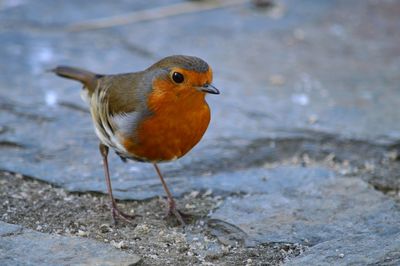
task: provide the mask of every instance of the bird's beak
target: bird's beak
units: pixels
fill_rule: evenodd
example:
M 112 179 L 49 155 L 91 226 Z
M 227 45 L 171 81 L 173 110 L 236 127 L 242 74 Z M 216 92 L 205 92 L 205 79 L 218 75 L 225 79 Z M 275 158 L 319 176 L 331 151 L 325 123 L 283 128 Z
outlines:
M 220 94 L 219 90 L 217 88 L 210 84 L 205 84 L 205 85 L 201 87 L 197 87 L 198 90 L 206 93 L 215 94 Z

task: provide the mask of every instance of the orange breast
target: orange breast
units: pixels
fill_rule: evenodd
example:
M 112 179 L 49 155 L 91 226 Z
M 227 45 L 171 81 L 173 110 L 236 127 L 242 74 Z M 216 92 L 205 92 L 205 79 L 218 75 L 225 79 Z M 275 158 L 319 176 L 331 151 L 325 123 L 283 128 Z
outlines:
M 125 139 L 124 146 L 128 152 L 135 156 L 151 162 L 167 161 L 176 159 L 184 155 L 190 150 L 199 142 L 206 130 L 210 121 L 210 111 L 208 105 L 205 101 L 205 94 L 196 91 L 188 93 L 183 93 L 179 95 L 165 91 L 158 92 L 160 93 L 155 92 L 150 95 L 148 101 L 148 105 L 153 114 L 139 124 L 134 133 L 135 137 L 131 138 Z

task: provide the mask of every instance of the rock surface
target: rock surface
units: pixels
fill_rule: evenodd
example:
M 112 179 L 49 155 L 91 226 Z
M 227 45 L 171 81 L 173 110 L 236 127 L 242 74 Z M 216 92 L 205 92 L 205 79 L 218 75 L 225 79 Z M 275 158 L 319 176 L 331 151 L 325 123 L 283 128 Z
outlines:
M 247 5 L 238 5 L 233 7 L 102 29 L 95 31 L 66 31 L 65 27 L 76 22 L 153 7 L 151 4 L 120 2 L 112 6 L 106 1 L 100 1 L 95 8 L 75 0 L 56 4 L 47 0 L 40 3 L 31 2 L 13 7 L 5 5 L 1 11 L 0 40 L 4 48 L 0 52 L 3 61 L 0 78 L 1 127 L 0 134 L 0 150 L 8 156 L 0 161 L 1 168 L 49 181 L 73 191 L 106 191 L 97 143 L 86 107 L 79 97 L 80 85 L 54 76 L 44 71 L 59 64 L 75 65 L 103 73 L 111 73 L 141 70 L 164 56 L 172 54 L 193 54 L 205 58 L 215 70 L 215 85 L 221 89 L 222 95 L 208 98 L 213 111 L 212 123 L 203 141 L 189 154 L 177 162 L 162 167 L 176 190 L 189 192 L 191 188 L 185 186 L 186 178 L 226 170 L 221 165 L 226 160 L 230 160 L 229 169 L 235 168 L 235 150 L 243 151 L 242 157 L 246 157 L 248 145 L 260 139 L 283 139 L 292 140 L 303 136 L 306 128 L 308 138 L 314 138 L 318 132 L 334 134 L 335 138 L 363 139 L 371 143 L 392 144 L 400 140 L 399 112 L 394 107 L 399 105 L 398 75 L 399 63 L 399 34 L 390 34 L 399 24 L 398 15 L 392 12 L 399 6 L 396 2 L 355 1 L 350 5 L 345 1 L 310 1 L 303 3 L 296 1 L 279 1 L 272 11 L 253 10 Z M 124 164 L 113 154 L 111 166 L 117 197 L 143 199 L 160 195 L 159 182 L 151 166 L 139 163 Z M 368 14 L 372 9 L 375 15 L 371 18 Z M 80 12 L 74 12 L 78 5 Z
M 0 222 L 0 259 L 1 265 L 136 265 L 141 259 L 135 255 L 130 255 L 120 251 L 108 245 L 88 239 L 75 237 L 67 237 L 45 234 L 25 229 L 19 226 Z
M 400 261 L 400 210 L 398 205 L 391 199 L 374 190 L 363 181 L 356 178 L 344 178 L 326 174 L 321 171 L 303 171 L 301 178 L 293 173 L 300 173 L 297 168 L 288 173 L 281 172 L 275 176 L 268 175 L 263 187 L 270 187 L 263 194 L 257 193 L 243 197 L 234 197 L 222 204 L 212 216 L 212 218 L 228 222 L 244 231 L 240 240 L 249 245 L 274 242 L 300 243 L 311 246 L 309 250 L 301 256 L 294 259 L 291 263 L 295 265 L 314 265 L 322 263 L 329 265 L 364 265 L 381 261 L 385 258 Z
M 165 15 L 166 1 L 97 1 L 95 5 L 87 1 L 0 1 L 0 158 L 0 169 L 43 180 L 72 192 L 106 192 L 97 139 L 94 133 L 87 107 L 79 97 L 81 84 L 58 78 L 45 71 L 57 65 L 74 65 L 101 73 L 114 73 L 142 70 L 164 56 L 175 54 L 191 54 L 204 58 L 214 69 L 214 85 L 220 89 L 221 95 L 208 97 L 212 112 L 212 122 L 203 140 L 185 158 L 161 166 L 173 193 L 178 197 L 200 192 L 221 203 L 213 209 L 208 222 L 209 231 L 225 246 L 243 245 L 249 248 L 280 242 L 309 246 L 307 251 L 287 263 L 295 265 L 400 264 L 399 221 L 400 159 L 400 75 L 400 26 L 400 1 L 382 0 L 343 0 L 277 1 L 263 9 L 245 2 L 227 7 L 172 16 Z M 50 264 L 64 258 L 74 263 L 78 251 L 90 264 L 92 256 L 97 256 L 96 243 L 88 240 L 36 233 L 17 226 L 1 223 L 0 230 L 1 264 L 23 263 L 40 252 L 46 253 L 46 248 L 28 249 L 28 241 L 38 241 L 58 247 L 55 253 L 46 254 Z M 125 164 L 113 153 L 110 157 L 114 194 L 119 199 L 145 200 L 165 194 L 151 165 L 133 162 Z M 93 20 L 156 8 L 163 17 L 91 30 L 83 29 Z M 177 1 L 168 4 L 185 4 L 198 7 L 205 1 Z M 111 259 L 137 258 L 115 253 Z M 3 205 L 11 212 L 13 207 L 6 200 Z M 77 249 L 84 242 L 87 248 Z M 63 245 L 70 248 L 61 252 Z

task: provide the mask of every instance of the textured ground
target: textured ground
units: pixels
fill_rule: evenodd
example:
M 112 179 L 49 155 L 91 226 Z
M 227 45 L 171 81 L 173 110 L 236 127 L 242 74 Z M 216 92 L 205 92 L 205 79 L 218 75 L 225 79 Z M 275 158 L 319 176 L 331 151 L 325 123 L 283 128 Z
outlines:
M 400 265 L 400 114 L 398 110 L 400 103 L 400 33 L 400 2 L 391 0 L 342 0 L 276 1 L 265 7 L 257 7 L 250 1 L 224 1 L 224 6 L 218 8 L 215 1 L 97 1 L 95 6 L 91 1 L 0 1 L 0 202 L 0 264 L 99 264 L 186 265 L 190 264 L 219 265 Z M 173 220 L 164 219 L 164 193 L 151 165 L 132 162 L 124 164 L 113 153 L 110 158 L 114 190 L 122 208 L 139 216 L 131 223 L 112 224 L 99 154 L 87 107 L 79 97 L 80 84 L 57 78 L 44 70 L 60 64 L 74 65 L 102 73 L 114 73 L 141 70 L 160 58 L 172 54 L 191 54 L 204 58 L 214 69 L 214 85 L 222 91 L 221 95 L 208 97 L 212 112 L 212 122 L 202 142 L 180 161 L 160 165 L 181 209 L 195 216 L 186 228 L 176 226 Z

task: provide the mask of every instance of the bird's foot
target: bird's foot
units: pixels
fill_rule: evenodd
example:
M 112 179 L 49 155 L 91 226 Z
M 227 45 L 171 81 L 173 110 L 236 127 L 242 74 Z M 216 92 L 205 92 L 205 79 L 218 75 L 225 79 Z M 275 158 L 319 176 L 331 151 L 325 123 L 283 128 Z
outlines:
M 111 208 L 113 220 L 116 225 L 117 223 L 117 218 L 119 218 L 128 223 L 132 223 L 132 219 L 133 221 L 139 215 L 133 215 L 127 214 L 120 210 L 117 206 L 113 204 Z
M 167 219 L 171 217 L 174 217 L 180 225 L 184 226 L 189 222 L 190 222 L 193 216 L 190 214 L 185 213 L 181 211 L 176 208 L 175 202 L 169 202 L 169 205 L 166 216 L 165 218 Z

